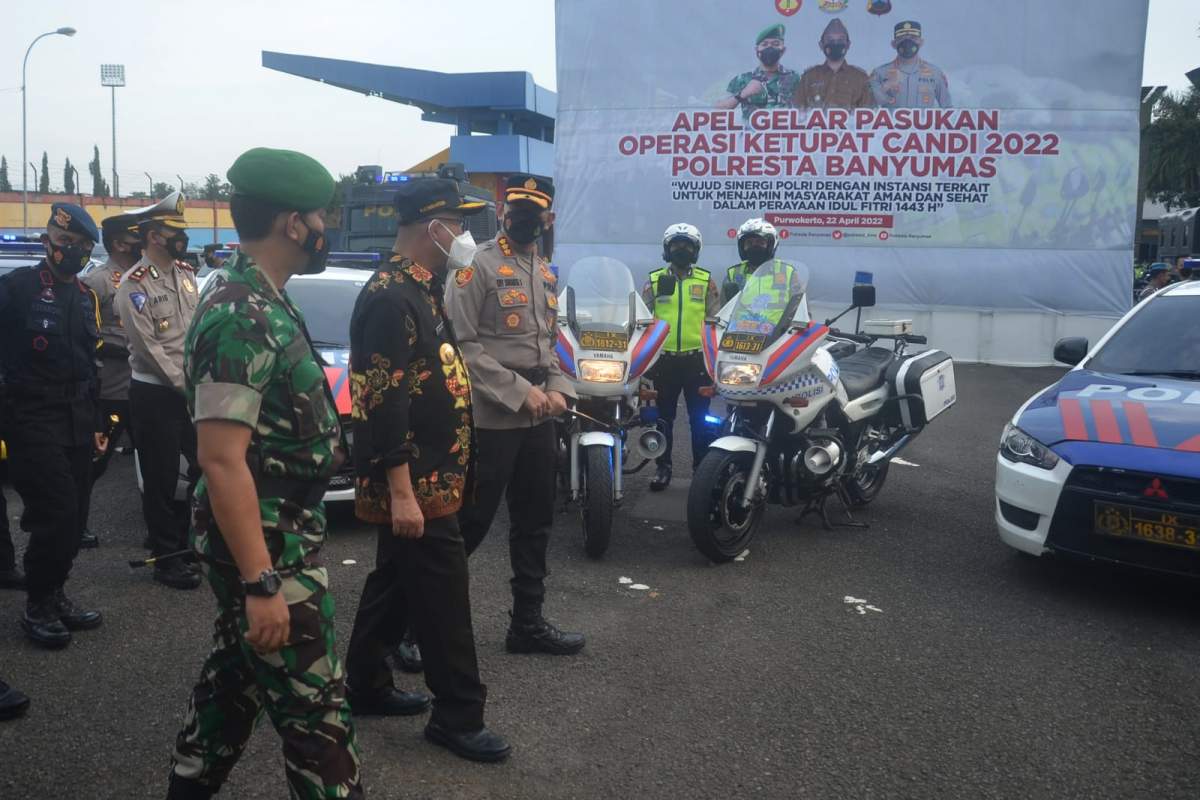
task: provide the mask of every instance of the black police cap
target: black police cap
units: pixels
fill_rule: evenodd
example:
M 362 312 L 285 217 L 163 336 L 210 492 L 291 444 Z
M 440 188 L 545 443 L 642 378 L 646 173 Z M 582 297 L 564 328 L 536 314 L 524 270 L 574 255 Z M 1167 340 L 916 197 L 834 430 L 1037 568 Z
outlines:
M 394 201 L 399 224 L 405 225 L 447 214 L 471 215 L 484 209 L 485 203 L 463 197 L 460 191 L 458 181 L 447 179 L 424 178 L 414 180 L 402 185 L 397 192 Z

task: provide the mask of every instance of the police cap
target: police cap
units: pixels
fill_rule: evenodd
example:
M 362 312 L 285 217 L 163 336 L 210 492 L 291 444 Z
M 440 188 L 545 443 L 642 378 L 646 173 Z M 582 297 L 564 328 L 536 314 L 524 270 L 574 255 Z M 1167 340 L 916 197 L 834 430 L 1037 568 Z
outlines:
M 506 180 L 505 202 L 529 201 L 543 209 L 548 209 L 552 206 L 555 190 L 554 185 L 551 179 L 525 174 L 513 174 Z
M 260 147 L 246 151 L 237 158 L 226 174 L 235 194 L 260 200 L 290 210 L 306 212 L 327 207 L 335 192 L 335 181 L 327 169 L 310 156 L 295 151 Z
M 185 199 L 182 193 L 177 189 L 153 205 L 125 213 L 142 231 L 152 223 L 161 224 L 169 228 L 182 230 L 187 228 L 187 224 L 184 218 Z
M 919 22 L 910 20 L 906 20 L 898 23 L 894 27 L 894 39 L 899 39 L 908 37 L 915 38 L 922 38 L 922 29 Z
M 100 237 L 95 223 L 89 214 L 81 207 L 75 204 L 58 202 L 52 205 L 47 227 L 56 227 L 69 232 L 86 236 L 94 243 L 99 241 Z
M 427 219 L 450 214 L 470 215 L 478 212 L 484 208 L 485 202 L 469 200 L 462 195 L 457 181 L 451 179 L 431 178 L 420 178 L 401 185 L 394 199 L 399 225 L 408 225 Z

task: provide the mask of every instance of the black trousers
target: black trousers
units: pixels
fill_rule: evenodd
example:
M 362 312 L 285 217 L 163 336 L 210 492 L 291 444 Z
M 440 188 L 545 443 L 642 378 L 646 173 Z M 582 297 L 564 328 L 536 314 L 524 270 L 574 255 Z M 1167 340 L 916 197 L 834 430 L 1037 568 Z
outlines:
M 502 498 L 506 498 L 510 521 L 509 548 L 513 576 L 511 582 L 515 614 L 540 612 L 544 596 L 544 580 L 547 575 L 546 554 L 554 513 L 557 450 L 554 421 L 550 420 L 531 427 L 512 429 L 477 429 L 476 434 L 478 457 L 476 464 L 476 501 L 465 505 L 458 515 L 467 554 L 472 554 L 487 535 Z
M 347 682 L 353 691 L 370 691 L 393 686 L 392 673 L 384 658 L 399 642 L 411 621 L 422 654 L 426 682 L 434 697 L 432 718 L 451 731 L 474 731 L 482 727 L 487 688 L 480 682 L 471 617 L 467 557 L 454 515 L 426 521 L 424 537 L 413 540 L 395 537 L 389 525 L 378 527 L 376 566 L 366 579 L 346 655 Z
M 41 600 L 65 585 L 79 548 L 89 505 L 92 444 L 66 446 L 16 437 L 7 442 L 11 479 L 25 506 L 21 524 L 31 535 L 23 558 L 30 600 Z
M 109 445 L 105 452 L 94 461 L 92 479 L 94 484 L 104 474 L 122 436 L 128 431 L 133 440 L 130 416 L 131 403 L 128 399 L 122 400 L 110 400 L 100 399 L 99 405 L 104 424 L 107 426 L 111 417 L 116 416 L 118 421 L 109 432 Z
M 655 461 L 660 466 L 672 466 L 673 433 L 680 393 L 685 398 L 690 428 L 693 469 L 697 466 L 703 457 L 708 445 L 704 420 L 710 405 L 710 398 L 700 395 L 699 389 L 712 384 L 705 368 L 702 353 L 698 352 L 675 356 L 665 353 L 657 362 L 651 375 L 657 392 L 657 405 L 659 412 L 659 429 L 667 439 L 666 449 Z
M 143 513 L 152 544 L 152 554 L 161 555 L 185 549 L 187 545 L 189 518 L 188 501 L 176 501 L 175 496 L 179 475 L 179 459 L 182 454 L 188 461 L 188 499 L 199 473 L 196 463 L 196 434 L 189 417 L 185 397 L 173 388 L 132 380 L 130 387 L 130 399 L 134 440 L 143 480 Z
M 0 479 L 0 570 L 12 569 L 16 565 L 15 550 L 11 535 L 11 531 L 8 516 L 7 500 L 3 492 L 2 479 Z M 3 472 L 7 472 L 6 467 Z

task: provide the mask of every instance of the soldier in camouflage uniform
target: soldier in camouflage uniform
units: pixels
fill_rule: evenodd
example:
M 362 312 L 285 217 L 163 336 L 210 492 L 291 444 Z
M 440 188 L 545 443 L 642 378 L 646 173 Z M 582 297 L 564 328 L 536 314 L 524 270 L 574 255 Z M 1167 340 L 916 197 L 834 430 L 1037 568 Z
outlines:
M 291 798 L 362 798 L 358 755 L 342 669 L 335 650 L 334 607 L 326 570 L 317 560 L 327 529 L 322 497 L 345 452 L 335 406 L 300 312 L 281 289 L 291 275 L 322 271 L 329 251 L 324 238 L 324 209 L 334 193 L 334 180 L 317 162 L 299 153 L 259 148 L 242 154 L 227 173 L 235 192 L 230 207 L 242 250 L 210 280 L 187 337 L 185 370 L 188 404 L 198 428 L 200 460 L 204 473 L 195 493 L 191 541 L 219 604 L 213 647 L 190 698 L 186 720 L 175 744 L 169 798 L 208 798 L 217 792 L 240 756 L 263 710 L 281 736 Z
M 753 70 L 739 74 L 731 80 L 727 88 L 728 96 L 719 100 L 716 107 L 726 109 L 741 108 L 743 117 L 748 118 L 752 112 L 761 109 L 788 107 L 792 104 L 799 80 L 796 72 L 782 66 L 779 62 L 786 50 L 784 24 L 775 24 L 761 31 L 756 40 L 756 53 L 761 65 Z

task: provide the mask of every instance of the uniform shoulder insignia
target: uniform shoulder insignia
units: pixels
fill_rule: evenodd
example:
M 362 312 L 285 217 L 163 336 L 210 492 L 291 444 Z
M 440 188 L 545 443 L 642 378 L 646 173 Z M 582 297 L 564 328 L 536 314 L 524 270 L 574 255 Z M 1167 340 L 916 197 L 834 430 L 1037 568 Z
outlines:
M 404 255 L 396 254 L 389 259 L 389 263 L 394 264 L 402 263 L 405 259 Z
M 180 268 L 190 273 L 196 272 L 192 265 L 188 262 L 181 260 L 176 260 L 175 263 L 176 267 Z
M 144 266 L 135 268 L 132 272 L 128 273 L 127 279 L 132 281 L 139 282 L 144 278 L 147 272 L 146 268 Z
M 151 278 L 156 280 L 160 278 L 160 274 L 156 267 L 152 263 L 148 268 L 148 273 Z
M 496 239 L 496 243 L 504 256 L 509 257 L 513 256 L 513 250 L 507 237 L 502 235 Z
M 469 266 L 459 270 L 455 273 L 454 280 L 457 287 L 461 289 L 470 283 L 474 276 L 475 272 L 475 266 Z

